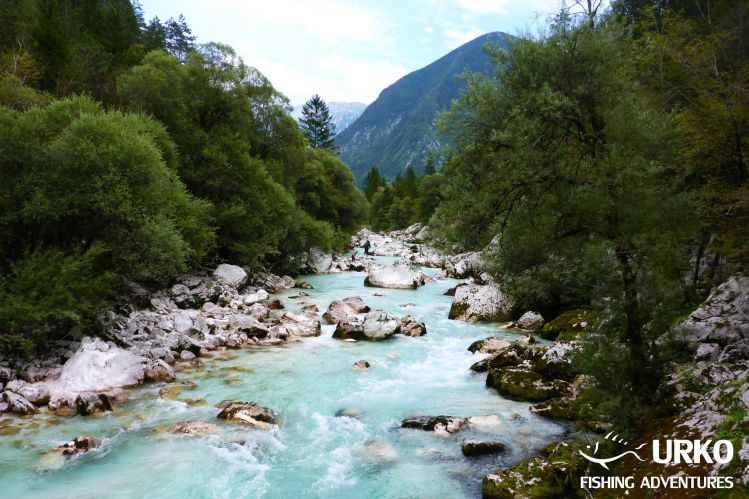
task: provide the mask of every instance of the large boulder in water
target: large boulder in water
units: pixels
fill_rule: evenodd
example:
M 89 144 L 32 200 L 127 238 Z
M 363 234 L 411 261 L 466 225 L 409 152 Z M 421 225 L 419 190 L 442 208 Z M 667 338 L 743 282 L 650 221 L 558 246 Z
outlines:
M 228 264 L 221 264 L 214 270 L 213 275 L 214 278 L 218 283 L 237 289 L 241 288 L 247 281 L 248 275 L 246 271 L 240 267 Z
M 323 317 L 329 324 L 336 324 L 345 321 L 358 314 L 365 313 L 370 311 L 370 307 L 366 306 L 361 297 L 355 296 L 331 302 Z
M 518 328 L 526 330 L 531 330 L 533 331 L 541 329 L 544 325 L 545 322 L 543 318 L 538 312 L 528 311 L 521 316 L 515 323 Z
M 339 339 L 348 339 L 372 341 L 376 341 L 388 339 L 400 331 L 401 323 L 399 318 L 381 311 L 370 312 L 361 320 L 355 317 L 338 324 L 332 337 Z
M 324 252 L 318 248 L 311 248 L 306 263 L 309 270 L 316 274 L 323 274 L 329 272 L 333 264 L 333 259 L 331 255 Z
M 36 410 L 35 405 L 22 396 L 10 391 L 5 391 L 2 395 L 2 399 L 7 403 L 9 411 L 14 413 L 23 415 L 28 414 L 33 414 Z
M 397 289 L 415 289 L 425 284 L 424 276 L 419 272 L 414 271 L 410 264 L 404 262 L 400 262 L 394 265 L 377 266 L 370 269 L 363 283 L 367 286 Z
M 538 373 L 522 368 L 508 367 L 489 371 L 486 381 L 486 385 L 496 389 L 498 393 L 509 398 L 533 401 L 542 401 L 571 394 L 571 387 L 569 383 L 559 379 L 548 380 Z
M 269 408 L 261 406 L 254 402 L 246 402 L 234 400 L 225 400 L 215 406 L 221 410 L 217 417 L 228 421 L 241 423 L 263 429 L 267 429 L 278 423 L 275 413 Z
M 502 291 L 497 283 L 478 284 L 473 282 L 457 286 L 448 318 L 470 322 L 485 321 L 507 321 L 512 305 L 509 299 Z
M 274 325 L 271 329 L 271 336 L 280 337 L 293 336 L 302 337 L 319 336 L 321 333 L 321 322 L 316 313 L 310 310 L 299 313 L 288 313 L 283 315 Z
M 74 394 L 85 392 L 102 392 L 115 388 L 136 385 L 144 381 L 147 362 L 145 358 L 103 341 L 99 339 L 84 338 L 79 348 L 63 366 L 61 374 L 57 380 L 47 382 L 52 398 L 67 398 Z
M 401 428 L 420 429 L 426 431 L 444 431 L 448 433 L 457 433 L 465 423 L 465 419 L 455 416 L 417 416 L 404 419 L 401 424 Z

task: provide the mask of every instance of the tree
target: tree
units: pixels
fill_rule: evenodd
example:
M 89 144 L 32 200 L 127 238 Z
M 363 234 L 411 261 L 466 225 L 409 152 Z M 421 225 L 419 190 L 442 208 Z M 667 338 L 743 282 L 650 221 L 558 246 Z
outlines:
M 310 146 L 314 148 L 333 149 L 334 145 L 334 127 L 328 106 L 320 96 L 316 94 L 305 103 L 302 110 L 302 117 L 299 121 L 303 132 Z
M 364 192 L 367 198 L 371 202 L 374 195 L 380 187 L 384 187 L 386 183 L 385 179 L 381 175 L 378 168 L 375 166 L 373 166 L 368 173 L 364 180 Z
M 663 331 L 664 320 L 654 321 L 654 317 L 673 313 L 682 298 L 682 272 L 687 268 L 685 246 L 692 232 L 689 224 L 695 215 L 690 198 L 679 191 L 675 128 L 666 115 L 650 108 L 632 74 L 623 33 L 614 22 L 592 28 L 588 19 L 574 21 L 564 14 L 558 16 L 548 36 L 539 40 L 517 39 L 508 53 L 492 50 L 497 77 L 472 76 L 466 91 L 439 125 L 457 146 L 442 170 L 446 180 L 443 192 L 445 199 L 431 220 L 440 235 L 469 247 L 482 248 L 499 233 L 501 244 L 492 268 L 521 308 L 529 305 L 555 308 L 607 303 L 611 339 L 619 340 L 628 350 L 626 376 L 632 399 L 647 399 L 659 378 L 649 370 L 655 366 L 651 340 Z

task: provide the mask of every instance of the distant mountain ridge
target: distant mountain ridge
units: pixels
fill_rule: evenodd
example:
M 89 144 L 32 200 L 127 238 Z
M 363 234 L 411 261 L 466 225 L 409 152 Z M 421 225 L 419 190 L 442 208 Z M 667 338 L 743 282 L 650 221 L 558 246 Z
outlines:
M 342 160 L 348 164 L 360 184 L 371 167 L 375 164 L 386 178 L 392 178 L 412 165 L 418 174 L 423 170 L 426 155 L 441 145 L 433 128 L 433 122 L 440 111 L 447 110 L 465 84 L 458 76 L 467 71 L 494 74 L 489 56 L 482 50 L 487 43 L 495 43 L 506 49 L 508 40 L 512 36 L 499 32 L 493 32 L 481 36 L 461 46 L 434 62 L 403 77 L 382 91 L 377 99 L 367 107 L 358 119 L 336 137 L 336 146 Z
M 335 132 L 339 133 L 344 130 L 358 118 L 368 105 L 358 102 L 334 102 L 327 102 L 332 117 L 332 121 L 335 126 Z M 303 104 L 295 105 L 291 115 L 296 121 L 301 117 Z

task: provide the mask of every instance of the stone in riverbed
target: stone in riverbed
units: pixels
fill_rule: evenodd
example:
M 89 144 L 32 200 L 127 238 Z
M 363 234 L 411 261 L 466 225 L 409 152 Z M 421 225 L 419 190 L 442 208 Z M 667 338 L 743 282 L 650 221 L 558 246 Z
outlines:
M 354 369 L 361 370 L 368 369 L 370 366 L 369 362 L 365 360 L 359 360 L 354 363 Z
M 542 401 L 571 394 L 570 384 L 562 380 L 548 380 L 539 374 L 526 369 L 510 367 L 490 370 L 485 385 L 496 389 L 498 393 L 509 398 L 533 401 Z
M 256 427 L 262 429 L 267 429 L 276 424 L 277 420 L 276 416 L 272 410 L 266 407 L 261 406 L 254 402 L 247 402 L 235 400 L 225 400 L 215 406 L 222 410 L 216 417 L 232 422 L 236 422 Z
M 329 324 L 337 324 L 346 320 L 358 314 L 369 312 L 370 308 L 363 301 L 361 297 L 355 296 L 331 302 L 323 317 Z
M 363 321 L 355 317 L 338 324 L 332 338 L 347 340 L 345 339 L 376 341 L 388 339 L 400 331 L 400 320 L 396 317 L 381 311 L 374 311 L 367 314 Z
M 365 286 L 398 289 L 415 289 L 425 284 L 424 276 L 419 272 L 414 271 L 410 264 L 399 262 L 398 264 L 372 267 L 364 281 Z
M 214 270 L 213 275 L 214 278 L 218 283 L 237 289 L 241 288 L 248 280 L 248 275 L 246 271 L 240 267 L 228 264 L 221 264 Z
M 505 447 L 503 443 L 494 441 L 474 440 L 465 440 L 462 445 L 462 452 L 464 455 L 469 457 L 497 453 L 504 451 Z
M 3 394 L 3 399 L 8 405 L 9 412 L 23 415 L 28 414 L 33 414 L 36 410 L 34 404 L 19 394 L 9 391 L 5 391 Z
M 399 332 L 405 336 L 416 337 L 426 335 L 427 331 L 425 323 L 417 321 L 416 319 L 409 315 L 401 318 L 400 321 L 400 330 Z
M 356 419 L 360 419 L 364 413 L 360 410 L 355 408 L 342 408 L 335 412 L 335 417 L 346 417 Z
M 213 424 L 200 421 L 186 421 L 184 422 L 177 423 L 169 428 L 170 433 L 197 436 L 208 434 L 213 434 L 218 432 L 218 427 Z
M 511 344 L 507 339 L 499 337 L 490 337 L 485 339 L 475 341 L 468 347 L 468 351 L 475 353 L 496 353 L 505 349 L 511 346 Z
M 444 431 L 448 433 L 457 433 L 465 423 L 465 419 L 454 416 L 446 416 L 442 415 L 437 417 L 425 416 L 419 416 L 403 419 L 401 426 L 402 428 L 419 429 L 426 431 Z
M 485 321 L 502 321 L 507 320 L 512 305 L 509 299 L 501 290 L 498 284 L 493 282 L 481 285 L 473 282 L 457 286 L 449 313 L 448 318 L 470 322 Z
M 545 322 L 543 318 L 538 312 L 528 311 L 519 318 L 515 323 L 516 326 L 521 329 L 534 331 L 542 328 Z
M 145 380 L 152 382 L 173 382 L 176 378 L 174 370 L 168 363 L 160 359 L 149 361 L 145 371 Z
M 85 416 L 101 412 L 112 411 L 112 406 L 107 394 L 103 393 L 84 392 L 78 395 L 75 400 L 75 406 L 78 414 Z
M 101 440 L 98 438 L 91 435 L 80 435 L 73 440 L 58 447 L 57 450 L 61 450 L 63 455 L 70 456 L 87 452 L 101 445 Z

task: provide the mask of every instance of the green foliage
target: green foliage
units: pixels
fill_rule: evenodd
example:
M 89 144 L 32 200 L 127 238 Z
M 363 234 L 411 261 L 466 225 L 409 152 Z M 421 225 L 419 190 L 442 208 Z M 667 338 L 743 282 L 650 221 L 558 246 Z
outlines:
M 6 344 L 19 346 L 19 331 L 33 330 L 24 348 L 43 343 L 44 332 L 90 327 L 94 313 L 112 293 L 114 285 L 130 280 L 146 284 L 165 284 L 170 278 L 207 254 L 214 242 L 210 204 L 196 199 L 188 193 L 171 164 L 176 156 L 174 145 L 161 125 L 144 116 L 103 111 L 98 104 L 87 98 L 75 98 L 55 102 L 45 108 L 34 108 L 22 114 L 5 109 L 0 112 L 0 170 L 5 181 L 0 189 L 0 236 L 0 267 L 5 275 L 3 287 L 4 301 L 20 309 L 15 319 L 7 308 L 1 334 L 16 338 Z M 67 269 L 57 280 L 43 277 L 55 267 L 44 267 L 45 260 Z M 66 286 L 82 300 L 79 305 L 73 304 L 61 290 Z M 46 282 L 50 285 L 50 296 L 41 296 Z M 77 272 L 82 283 L 73 283 Z
M 0 279 L 0 352 L 30 356 L 56 339 L 79 337 L 82 333 L 93 332 L 97 314 L 101 311 L 103 298 L 112 295 L 117 281 L 116 276 L 106 270 L 106 252 L 96 245 L 83 252 L 77 251 L 67 254 L 58 249 L 38 250 L 12 263 L 9 274 Z
M 606 305 L 609 348 L 599 359 L 617 354 L 623 344 L 627 353 L 617 372 L 621 383 L 602 388 L 629 404 L 629 398 L 647 399 L 658 384 L 657 363 L 651 363 L 650 340 L 663 333 L 670 318 L 685 307 L 682 274 L 688 267 L 687 244 L 693 233 L 694 206 L 690 197 L 679 190 L 677 154 L 680 145 L 672 119 L 649 106 L 632 70 L 625 33 L 614 21 L 592 28 L 588 22 L 574 22 L 562 12 L 543 39 L 513 41 L 509 54 L 496 48 L 491 51 L 497 72 L 493 80 L 480 74 L 469 77 L 467 90 L 439 123 L 456 145 L 442 170 L 445 177 L 442 202 L 430 221 L 437 234 L 468 248 L 481 249 L 499 233 L 502 239 L 491 267 L 521 309 L 537 308 L 558 312 L 565 309 Z
M 443 177 L 440 173 L 426 174 L 420 176 L 416 175 L 413 168 L 409 167 L 404 176 L 397 175 L 391 184 L 387 184 L 379 174 L 376 168 L 372 169 L 365 180 L 365 194 L 369 189 L 371 196 L 370 224 L 374 230 L 391 230 L 404 228 L 418 222 L 426 223 L 432 215 L 442 199 L 441 192 Z
M 352 233 L 366 218 L 366 201 L 354 183 L 350 171 L 330 152 L 307 148 L 299 129 L 285 113 L 286 101 L 258 71 L 245 65 L 231 48 L 217 43 L 200 47 L 189 55 L 185 64 L 162 52 L 151 52 L 143 61 L 119 78 L 119 96 L 124 105 L 135 111 L 148 112 L 162 121 L 175 139 L 181 154 L 178 171 L 192 193 L 214 203 L 219 254 L 224 258 L 248 265 L 260 266 L 265 265 L 289 269 L 297 256 L 313 245 L 328 248 L 341 248 L 345 233 Z M 299 227 L 300 219 L 310 223 L 309 229 Z
M 372 201 L 373 198 L 378 189 L 386 187 L 386 180 L 381 176 L 377 167 L 373 166 L 365 178 L 363 183 L 364 189 L 364 193 L 368 201 Z
M 302 131 L 311 147 L 332 150 L 334 145 L 333 137 L 335 132 L 331 114 L 327 105 L 319 95 L 317 93 L 304 104 L 302 110 L 302 116 L 299 121 Z

